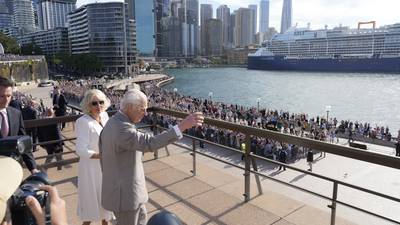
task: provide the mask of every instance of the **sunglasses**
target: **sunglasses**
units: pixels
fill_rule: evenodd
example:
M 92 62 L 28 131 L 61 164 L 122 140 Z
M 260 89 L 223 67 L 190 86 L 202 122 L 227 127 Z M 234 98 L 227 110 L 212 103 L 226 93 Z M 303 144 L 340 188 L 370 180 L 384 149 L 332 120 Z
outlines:
M 91 102 L 91 105 L 94 106 L 100 105 L 104 105 L 105 102 L 101 100 L 102 101 L 95 101 Z

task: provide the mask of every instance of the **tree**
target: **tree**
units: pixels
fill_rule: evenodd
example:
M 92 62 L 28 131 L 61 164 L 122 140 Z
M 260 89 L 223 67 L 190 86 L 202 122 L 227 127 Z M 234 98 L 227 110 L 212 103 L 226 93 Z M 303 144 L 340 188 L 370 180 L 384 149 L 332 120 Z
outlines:
M 8 36 L 1 32 L 0 33 L 0 43 L 3 45 L 5 53 L 12 54 L 19 54 L 20 52 L 20 48 L 17 42 L 14 38 Z
M 33 42 L 30 43 L 25 45 L 22 45 L 21 48 L 21 54 L 26 55 L 42 55 L 43 53 L 42 49 L 37 45 Z
M 98 71 L 102 68 L 102 64 L 100 60 L 96 55 L 90 54 L 74 54 L 72 55 L 67 52 L 60 52 L 55 55 L 53 60 L 55 65 L 60 66 L 62 66 L 64 70 L 75 73 L 83 74 L 88 73 L 92 73 Z

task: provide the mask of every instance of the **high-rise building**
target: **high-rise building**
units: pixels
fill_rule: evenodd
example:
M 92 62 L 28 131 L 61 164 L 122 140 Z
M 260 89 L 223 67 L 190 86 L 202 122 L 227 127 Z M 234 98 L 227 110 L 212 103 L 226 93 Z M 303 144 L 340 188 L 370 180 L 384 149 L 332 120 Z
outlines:
M 261 33 L 266 33 L 269 27 L 269 0 L 261 0 L 260 2 L 259 27 L 259 32 Z
M 128 18 L 131 19 L 135 19 L 135 11 L 136 13 L 135 6 L 135 0 L 124 0 L 127 5 L 128 10 L 127 8 L 127 10 Z M 152 0 L 148 0 L 150 1 Z
M 244 47 L 249 45 L 253 43 L 254 35 L 253 29 L 252 28 L 253 23 L 252 10 L 248 8 L 240 8 L 236 11 L 235 18 L 235 46 L 238 47 Z
M 217 19 L 219 19 L 221 21 L 222 25 L 222 44 L 225 49 L 230 48 L 231 44 L 229 37 L 230 16 L 230 10 L 228 6 L 226 5 L 222 5 L 217 8 Z
M 39 28 L 38 17 L 38 12 L 37 14 L 38 9 L 36 8 L 38 8 L 38 4 L 39 0 L 31 0 L 33 10 L 35 25 L 36 28 Z
M 156 0 L 156 7 L 154 11 L 155 15 L 155 30 L 156 56 L 163 58 L 183 58 L 197 56 L 199 47 L 198 34 L 198 0 Z
M 153 56 L 155 52 L 155 30 L 156 28 L 155 19 L 157 7 L 155 7 L 154 1 L 144 0 L 135 0 L 135 20 L 136 24 L 137 42 L 137 47 L 139 55 L 144 56 Z
M 69 52 L 68 32 L 66 27 L 59 27 L 52 29 L 43 31 L 39 31 L 27 34 L 19 37 L 17 42 L 21 45 L 25 45 L 30 44 L 33 42 L 38 46 L 39 46 L 45 55 L 54 55 L 60 52 Z
M 253 4 L 249 5 L 248 4 L 248 8 L 252 10 L 252 25 L 253 37 L 257 32 L 257 17 L 258 19 L 257 14 L 258 16 L 257 11 L 257 7 L 258 9 L 257 5 Z
M 281 22 L 281 32 L 279 33 L 283 33 L 287 30 L 292 26 L 292 0 L 284 0 L 283 4 Z
M 68 35 L 70 43 L 71 54 L 81 54 L 88 53 L 96 55 L 101 61 L 105 72 L 114 73 L 122 73 L 129 74 L 129 68 L 135 63 L 136 51 L 136 33 L 134 19 L 129 19 L 128 10 L 128 4 L 120 2 L 107 2 L 105 3 L 94 3 L 85 5 L 68 14 Z
M 198 0 L 185 0 L 184 3 L 185 1 L 184 18 L 185 16 L 184 23 L 187 29 L 183 29 L 183 36 L 185 37 L 184 44 L 184 48 L 183 46 L 185 56 L 196 56 L 198 53 L 199 46 L 198 46 L 199 18 L 199 4 Z
M 11 13 L 10 13 L 5 1 L 6 0 L 0 0 L 0 31 L 8 28 L 11 27 Z
M 35 31 L 35 27 L 33 9 L 32 4 L 30 0 L 13 0 L 12 2 L 13 10 L 12 25 L 18 29 L 18 35 L 34 32 Z
M 37 6 L 38 21 L 39 29 L 44 30 L 52 29 L 58 27 L 66 27 L 67 18 L 67 14 L 71 12 L 76 9 L 76 0 L 39 0 Z
M 5 4 L 8 9 L 9 13 L 12 14 L 13 12 L 13 5 L 12 1 L 14 0 L 4 0 Z
M 218 56 L 222 54 L 222 24 L 221 20 L 217 19 L 209 19 L 205 22 L 206 42 L 206 55 L 209 56 Z
M 235 47 L 235 19 L 236 11 L 234 11 L 230 16 L 230 22 L 228 32 L 229 32 L 228 37 L 229 35 L 229 43 L 230 43 L 232 48 Z
M 206 54 L 206 44 L 205 27 L 206 21 L 213 18 L 213 9 L 211 4 L 201 4 L 200 9 L 200 18 L 201 34 L 201 38 L 200 36 L 201 42 L 201 54 Z

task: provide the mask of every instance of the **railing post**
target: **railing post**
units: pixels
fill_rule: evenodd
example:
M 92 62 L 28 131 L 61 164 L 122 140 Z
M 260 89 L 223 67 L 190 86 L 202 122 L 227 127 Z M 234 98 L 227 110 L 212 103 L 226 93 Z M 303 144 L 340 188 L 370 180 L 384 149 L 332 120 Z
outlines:
M 258 190 L 260 195 L 263 194 L 262 186 L 261 183 L 260 178 L 258 174 L 255 174 L 254 173 L 255 177 L 257 184 Z M 253 170 L 257 172 L 258 172 L 258 169 L 255 158 L 250 156 L 251 158 L 251 162 L 253 166 Z
M 156 136 L 157 134 L 157 129 L 158 131 L 157 124 L 157 117 L 156 113 L 153 113 L 153 125 L 152 123 L 153 131 L 153 135 Z M 158 149 L 154 151 L 154 159 L 158 159 Z
M 196 168 L 196 143 L 195 139 L 192 139 L 192 152 L 191 154 L 193 158 L 193 169 L 191 171 L 194 177 L 195 175 L 196 177 L 196 171 L 197 173 Z
M 245 189 L 244 198 L 245 202 L 248 202 L 250 199 L 250 152 L 251 142 L 251 138 L 249 134 L 246 134 L 245 143 L 245 150 L 244 154 L 245 166 L 244 179 L 245 185 L 244 183 Z
M 335 225 L 336 213 L 336 204 L 338 188 L 338 184 L 335 180 L 334 183 L 333 190 L 332 203 L 332 204 L 327 206 L 331 208 L 331 223 L 329 224 L 334 225 Z

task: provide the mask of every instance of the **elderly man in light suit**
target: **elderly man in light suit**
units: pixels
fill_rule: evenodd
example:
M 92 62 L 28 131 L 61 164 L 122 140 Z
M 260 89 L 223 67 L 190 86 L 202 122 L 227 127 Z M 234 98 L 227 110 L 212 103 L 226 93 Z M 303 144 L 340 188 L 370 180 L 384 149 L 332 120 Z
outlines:
M 145 225 L 147 221 L 147 215 L 145 204 L 148 200 L 148 195 L 145 183 L 145 179 L 142 161 L 142 153 L 156 150 L 180 139 L 183 131 L 195 125 L 201 125 L 204 119 L 202 113 L 194 113 L 182 120 L 180 124 L 173 127 L 167 131 L 155 136 L 138 131 L 134 124 L 139 122 L 146 113 L 147 105 L 147 98 L 144 93 L 136 89 L 128 90 L 121 100 L 120 109 L 113 117 L 111 117 L 103 129 L 99 140 L 100 160 L 103 172 L 101 201 L 104 208 L 114 212 L 118 225 Z

